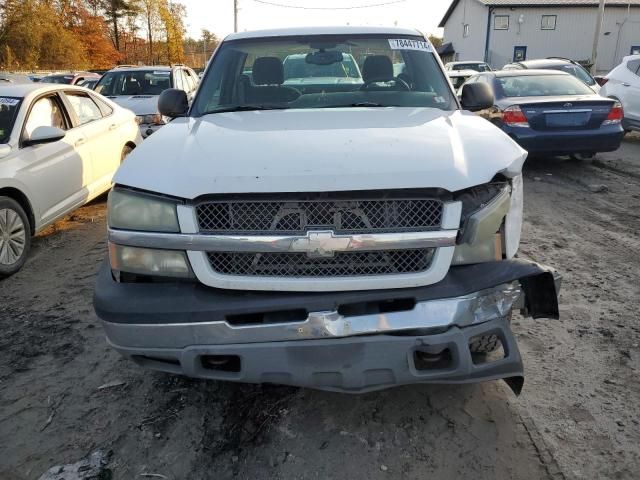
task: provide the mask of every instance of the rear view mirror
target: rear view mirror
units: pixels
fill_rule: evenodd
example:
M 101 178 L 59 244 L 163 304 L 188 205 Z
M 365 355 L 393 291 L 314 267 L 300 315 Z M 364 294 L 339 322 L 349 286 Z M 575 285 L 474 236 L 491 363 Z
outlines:
M 180 89 L 168 89 L 161 92 L 158 102 L 158 108 L 161 115 L 173 118 L 184 116 L 187 112 L 189 107 L 187 95 L 185 91 Z
M 484 83 L 470 83 L 462 85 L 460 96 L 461 102 L 463 109 L 471 111 L 480 111 L 492 107 L 494 103 L 494 96 L 490 86 Z
M 310 53 L 306 55 L 305 59 L 306 63 L 317 65 L 329 65 L 343 61 L 343 56 L 342 52 L 333 50 L 327 51 L 321 50 L 321 51 Z
M 66 132 L 60 128 L 49 126 L 40 126 L 35 128 L 31 134 L 24 140 L 23 145 L 28 146 L 55 142 L 65 138 Z

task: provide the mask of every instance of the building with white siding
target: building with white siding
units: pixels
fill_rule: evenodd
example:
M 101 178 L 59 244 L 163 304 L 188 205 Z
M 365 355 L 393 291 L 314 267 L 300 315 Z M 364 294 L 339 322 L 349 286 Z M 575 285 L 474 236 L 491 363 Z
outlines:
M 513 61 L 554 56 L 570 58 L 586 64 L 590 64 L 598 11 L 598 0 L 453 0 L 439 26 L 444 29 L 442 56 L 444 61 L 484 60 L 496 69 Z M 597 72 L 608 71 L 620 63 L 623 57 L 632 53 L 640 53 L 640 0 L 607 0 L 601 34 L 598 41 Z

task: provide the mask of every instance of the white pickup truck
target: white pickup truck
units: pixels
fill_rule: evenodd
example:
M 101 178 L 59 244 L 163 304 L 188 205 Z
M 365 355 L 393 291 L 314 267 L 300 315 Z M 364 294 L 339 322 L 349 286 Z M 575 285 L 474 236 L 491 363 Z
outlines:
M 367 27 L 287 29 L 239 33 L 228 36 L 217 49 L 191 106 L 182 90 L 166 90 L 159 99 L 160 112 L 175 119 L 135 150 L 116 175 L 108 206 L 108 258 L 98 276 L 94 304 L 112 347 L 144 367 L 196 377 L 246 382 L 286 384 L 346 392 L 362 392 L 411 383 L 459 383 L 504 379 L 517 394 L 523 386 L 523 366 L 509 320 L 515 308 L 532 317 L 558 317 L 557 276 L 552 269 L 517 258 L 523 211 L 522 167 L 527 153 L 492 124 L 470 112 L 492 105 L 492 96 L 483 83 L 464 86 L 459 103 L 430 42 L 420 33 L 410 29 Z M 325 66 L 355 58 L 363 82 L 299 89 L 285 83 L 283 60 L 291 55 L 303 55 L 307 64 Z M 501 346 L 502 356 L 485 355 Z M 402 63 L 402 73 L 395 75 L 393 65 Z

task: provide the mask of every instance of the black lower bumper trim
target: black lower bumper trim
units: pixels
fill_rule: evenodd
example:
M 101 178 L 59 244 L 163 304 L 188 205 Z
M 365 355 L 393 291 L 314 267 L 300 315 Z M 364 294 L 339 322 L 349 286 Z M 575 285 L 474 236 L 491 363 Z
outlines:
M 184 323 L 223 321 L 230 316 L 257 314 L 305 308 L 308 312 L 327 311 L 337 311 L 341 306 L 359 302 L 413 299 L 417 302 L 462 296 L 516 280 L 520 280 L 526 293 L 527 309 L 533 317 L 558 318 L 558 307 L 553 270 L 531 261 L 514 259 L 466 266 L 451 267 L 446 277 L 436 284 L 423 287 L 381 290 L 334 292 L 269 292 L 226 290 L 207 287 L 197 283 L 118 283 L 113 279 L 107 262 L 103 263 L 98 275 L 94 298 L 94 307 L 97 314 L 102 320 L 113 323 L 145 324 Z

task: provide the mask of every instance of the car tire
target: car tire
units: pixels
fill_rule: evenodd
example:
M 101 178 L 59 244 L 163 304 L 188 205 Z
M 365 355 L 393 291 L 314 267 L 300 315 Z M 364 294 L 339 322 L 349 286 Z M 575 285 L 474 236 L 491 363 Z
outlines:
M 133 150 L 133 149 L 131 146 L 127 145 L 125 145 L 121 153 L 121 158 L 120 163 L 122 164 L 126 158 Z
M 477 355 L 481 355 L 491 353 L 497 349 L 501 346 L 501 342 L 498 336 L 494 334 L 489 335 L 484 335 L 473 338 L 469 345 L 469 349 L 472 354 Z M 512 309 L 506 316 L 507 321 L 510 325 L 512 316 Z
M 26 261 L 31 245 L 31 231 L 28 216 L 18 202 L 8 197 L 0 196 L 0 278 L 4 278 L 14 274 L 21 269 Z

